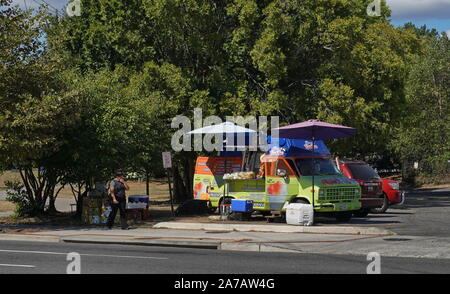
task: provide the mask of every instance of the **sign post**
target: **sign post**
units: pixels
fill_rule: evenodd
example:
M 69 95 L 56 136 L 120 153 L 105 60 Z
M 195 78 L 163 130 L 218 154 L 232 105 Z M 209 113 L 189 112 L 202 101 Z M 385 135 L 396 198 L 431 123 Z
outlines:
M 173 197 L 171 185 L 170 172 L 168 171 L 172 169 L 172 164 L 171 153 L 169 152 L 163 152 L 162 154 L 163 162 L 163 166 L 166 170 L 168 181 L 170 197 L 171 209 L 172 216 L 174 216 L 173 199 Z

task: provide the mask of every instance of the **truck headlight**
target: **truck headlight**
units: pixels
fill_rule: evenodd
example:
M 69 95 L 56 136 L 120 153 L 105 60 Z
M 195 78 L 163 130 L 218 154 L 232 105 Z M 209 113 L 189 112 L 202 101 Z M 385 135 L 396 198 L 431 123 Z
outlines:
M 399 183 L 397 182 L 393 182 L 395 183 L 388 183 L 390 187 L 394 190 L 399 190 Z

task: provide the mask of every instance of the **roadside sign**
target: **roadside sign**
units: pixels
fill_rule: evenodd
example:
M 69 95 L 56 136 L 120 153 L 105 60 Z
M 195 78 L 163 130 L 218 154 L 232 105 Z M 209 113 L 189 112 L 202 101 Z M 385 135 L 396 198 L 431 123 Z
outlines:
M 163 163 L 163 167 L 166 169 L 168 181 L 170 197 L 171 207 L 172 216 L 175 216 L 174 211 L 173 203 L 173 199 L 171 183 L 171 177 L 170 172 L 172 168 L 171 152 L 162 152 Z
M 164 152 L 162 153 L 163 163 L 163 167 L 166 168 L 172 168 L 171 152 Z

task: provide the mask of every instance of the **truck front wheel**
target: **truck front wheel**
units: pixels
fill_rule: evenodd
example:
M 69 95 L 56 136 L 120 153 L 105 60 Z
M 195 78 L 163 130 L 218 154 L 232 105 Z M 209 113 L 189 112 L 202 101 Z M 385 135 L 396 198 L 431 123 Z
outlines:
M 346 211 L 348 212 L 337 212 L 335 216 L 335 217 L 338 222 L 347 222 L 351 220 L 352 216 L 353 213 L 350 211 Z

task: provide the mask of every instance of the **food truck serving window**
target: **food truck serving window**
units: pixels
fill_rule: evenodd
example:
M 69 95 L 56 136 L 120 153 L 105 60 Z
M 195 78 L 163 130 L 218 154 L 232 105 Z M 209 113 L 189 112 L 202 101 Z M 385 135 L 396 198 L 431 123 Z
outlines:
M 340 173 L 336 167 L 333 163 L 331 159 L 327 158 L 296 158 L 296 163 L 301 175 L 305 176 L 309 176 L 316 175 L 314 176 L 329 175 L 339 175 Z

